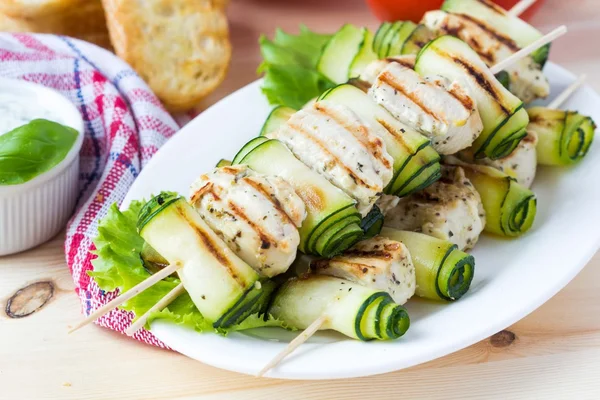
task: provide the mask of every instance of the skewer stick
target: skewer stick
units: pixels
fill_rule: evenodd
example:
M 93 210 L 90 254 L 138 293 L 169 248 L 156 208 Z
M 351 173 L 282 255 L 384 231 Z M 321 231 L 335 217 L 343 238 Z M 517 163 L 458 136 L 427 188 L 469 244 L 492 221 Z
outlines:
M 508 15 L 516 17 L 522 14 L 523 13 L 533 5 L 536 1 L 537 0 L 522 0 L 516 4 L 508 11 L 507 12 Z
M 298 347 L 308 340 L 312 336 L 313 336 L 320 327 L 327 321 L 329 317 L 324 314 L 317 319 L 302 332 L 293 340 L 289 343 L 287 347 L 283 350 L 275 357 L 259 372 L 257 376 L 261 377 L 267 372 L 276 366 L 286 357 L 290 354 Z
M 582 75 L 551 102 L 547 107 L 553 109 L 558 109 L 573 93 L 579 89 L 588 77 L 584 74 Z
M 553 41 L 567 32 L 567 28 L 564 25 L 557 28 L 551 32 L 515 53 L 490 68 L 491 74 L 496 74 L 520 60 L 536 50 Z
M 150 315 L 155 312 L 160 311 L 166 307 L 172 302 L 181 294 L 185 291 L 184 287 L 182 283 L 180 283 L 172 290 L 153 306 L 145 313 L 132 324 L 125 332 L 127 336 L 132 336 L 141 328 L 145 325 Z
M 182 267 L 182 264 L 172 264 L 156 273 L 132 288 L 130 290 L 114 299 L 108 303 L 94 311 L 93 313 L 70 329 L 68 333 L 72 333 L 85 326 L 124 303 L 168 276 Z

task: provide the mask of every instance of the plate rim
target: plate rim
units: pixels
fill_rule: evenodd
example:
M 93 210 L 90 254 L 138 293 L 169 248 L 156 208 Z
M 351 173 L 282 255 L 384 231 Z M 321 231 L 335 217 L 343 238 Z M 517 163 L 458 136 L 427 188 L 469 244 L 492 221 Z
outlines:
M 337 374 L 333 371 L 326 375 L 302 374 L 279 373 L 277 369 L 271 370 L 265 377 L 284 379 L 303 380 L 340 379 L 375 375 L 400 370 L 412 366 L 424 363 L 453 353 L 478 342 L 500 331 L 524 318 L 554 296 L 572 280 L 589 262 L 600 247 L 600 232 L 595 235 L 594 244 L 578 251 L 577 261 L 572 262 L 567 274 L 562 279 L 547 287 L 539 296 L 529 299 L 525 306 L 508 315 L 502 319 L 493 319 L 486 330 L 478 330 L 473 334 L 464 335 L 450 345 L 446 346 L 447 351 L 431 351 L 421 357 L 419 361 L 402 366 L 385 359 L 380 365 L 368 371 L 360 370 L 353 373 L 345 373 Z M 204 119 L 206 114 L 222 107 L 230 101 L 232 97 L 239 96 L 241 91 L 255 90 L 255 86 L 259 86 L 263 79 L 258 79 L 233 92 L 206 110 L 178 132 L 163 146 L 147 165 L 145 169 L 153 165 L 161 157 L 155 157 L 162 151 L 168 152 L 171 146 L 176 146 L 174 138 L 179 135 L 188 127 L 192 130 L 194 121 Z M 166 344 L 175 350 L 188 356 L 185 349 L 169 343 L 169 332 L 174 332 L 184 328 L 158 320 L 151 325 L 151 331 Z M 254 375 L 258 369 L 244 365 L 235 365 L 217 360 L 199 360 L 195 357 L 191 357 L 208 365 L 245 374 Z M 556 73 L 565 76 L 571 81 L 576 79 L 574 74 L 566 69 L 549 61 L 549 66 Z M 127 206 L 133 198 L 131 194 L 136 191 L 136 184 L 140 178 L 138 177 L 128 192 L 122 206 Z M 584 85 L 585 90 L 591 91 L 600 104 L 600 95 L 588 85 Z M 236 337 L 241 334 L 237 333 L 232 335 Z

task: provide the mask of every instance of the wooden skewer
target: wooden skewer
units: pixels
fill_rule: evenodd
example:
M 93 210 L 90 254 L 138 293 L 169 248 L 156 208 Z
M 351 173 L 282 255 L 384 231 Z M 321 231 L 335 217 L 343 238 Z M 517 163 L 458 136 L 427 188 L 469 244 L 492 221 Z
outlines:
M 256 376 L 261 377 L 267 372 L 276 366 L 286 357 L 290 354 L 298 347 L 308 340 L 312 336 L 321 328 L 323 324 L 327 322 L 329 317 L 327 315 L 323 315 L 317 319 L 302 332 L 293 340 L 289 343 L 287 347 L 283 350 L 268 363 Z
M 553 109 L 558 109 L 575 91 L 579 89 L 588 77 L 584 74 L 582 75 L 551 102 L 547 107 Z
M 525 57 L 534 51 L 553 41 L 567 32 L 567 28 L 564 25 L 557 28 L 551 32 L 515 53 L 509 57 L 501 61 L 489 69 L 493 74 L 497 74 L 506 68 L 512 65 L 516 62 Z
M 535 0 L 522 0 L 516 4 L 508 11 L 507 12 L 508 15 L 513 16 L 518 16 L 525 12 L 528 9 L 537 1 Z
M 114 299 L 105 305 L 99 308 L 82 321 L 69 330 L 69 334 L 74 332 L 90 323 L 142 292 L 173 273 L 183 266 L 180 264 L 172 264 L 156 273 L 132 288 L 130 290 Z
M 125 332 L 128 336 L 132 336 L 141 328 L 145 325 L 150 315 L 154 312 L 162 310 L 166 307 L 186 290 L 181 282 L 158 302 L 132 324 Z

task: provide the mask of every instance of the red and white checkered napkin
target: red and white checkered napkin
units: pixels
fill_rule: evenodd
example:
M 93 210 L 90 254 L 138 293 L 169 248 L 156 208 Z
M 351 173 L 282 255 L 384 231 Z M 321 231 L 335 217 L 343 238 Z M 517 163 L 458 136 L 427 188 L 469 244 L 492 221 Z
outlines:
M 66 260 L 72 274 L 78 294 L 82 302 L 84 314 L 89 314 L 115 297 L 116 293 L 103 293 L 86 272 L 92 269 L 90 249 L 94 248 L 92 242 L 97 230 L 97 222 L 114 202 L 121 203 L 134 180 L 153 155 L 179 128 L 177 123 L 165 110 L 157 98 L 143 81 L 128 65 L 111 53 L 94 45 L 71 38 L 51 35 L 17 34 L 0 33 L 0 76 L 27 80 L 58 90 L 76 105 L 84 118 L 85 136 L 81 152 L 80 195 L 76 213 L 69 222 L 65 246 Z M 127 312 L 115 310 L 99 319 L 96 323 L 122 333 L 129 325 L 133 315 Z M 139 330 L 135 337 L 140 341 L 162 347 L 166 347 L 147 330 Z

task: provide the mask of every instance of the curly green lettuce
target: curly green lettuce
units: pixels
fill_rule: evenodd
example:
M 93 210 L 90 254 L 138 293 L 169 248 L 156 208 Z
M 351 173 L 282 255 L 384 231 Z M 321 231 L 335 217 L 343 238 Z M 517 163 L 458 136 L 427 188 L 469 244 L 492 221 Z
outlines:
M 333 82 L 319 73 L 316 67 L 322 50 L 332 35 L 325 35 L 312 32 L 306 26 L 301 25 L 299 35 L 291 35 L 279 29 L 276 30 L 273 41 L 263 35 L 259 40 L 260 48 L 263 60 L 257 72 L 264 73 L 264 79 L 262 90 L 270 103 L 274 105 L 282 105 L 295 109 L 299 109 L 310 100 L 318 96 L 330 88 L 336 86 Z
M 145 268 L 141 256 L 142 249 L 145 243 L 136 228 L 139 211 L 145 203 L 134 200 L 126 210 L 122 211 L 114 204 L 110 207 L 106 216 L 98 224 L 98 234 L 94 240 L 96 249 L 93 253 L 98 257 L 91 261 L 95 269 L 87 273 L 96 281 L 100 289 L 109 292 L 119 289 L 121 293 L 126 292 L 150 276 L 150 272 Z M 162 311 L 153 313 L 148 320 L 147 327 L 156 319 L 163 319 L 178 325 L 182 325 L 194 329 L 199 332 L 216 332 L 220 334 L 252 328 L 268 326 L 275 326 L 287 328 L 281 321 L 270 318 L 266 321 L 257 315 L 252 315 L 240 324 L 225 330 L 221 329 L 217 330 L 212 326 L 212 322 L 204 318 L 197 309 L 187 293 L 183 293 L 178 297 Z M 121 305 L 121 309 L 131 311 L 138 317 L 142 315 L 180 283 L 180 279 L 169 276 Z

